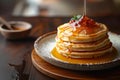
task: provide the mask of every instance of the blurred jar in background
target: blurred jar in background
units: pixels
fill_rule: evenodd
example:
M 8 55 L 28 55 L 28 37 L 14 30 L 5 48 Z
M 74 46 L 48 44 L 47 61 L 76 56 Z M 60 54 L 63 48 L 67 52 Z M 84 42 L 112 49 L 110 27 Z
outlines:
M 20 8 L 25 10 L 22 10 L 22 12 L 23 13 L 19 12 L 17 13 L 22 13 L 20 14 L 18 15 L 30 16 L 34 16 L 32 15 L 36 16 L 40 15 L 45 16 L 72 16 L 78 14 L 83 14 L 83 4 L 84 0 L 27 0 L 25 1 L 24 1 L 27 5 L 26 4 L 24 8 Z M 113 14 L 115 6 L 114 4 L 114 0 L 87 0 L 87 15 L 92 16 L 104 16 Z M 16 10 L 14 10 L 14 14 L 16 11 L 17 10 L 18 12 L 18 8 L 16 6 Z M 24 5 L 20 6 L 23 7 L 23 6 Z

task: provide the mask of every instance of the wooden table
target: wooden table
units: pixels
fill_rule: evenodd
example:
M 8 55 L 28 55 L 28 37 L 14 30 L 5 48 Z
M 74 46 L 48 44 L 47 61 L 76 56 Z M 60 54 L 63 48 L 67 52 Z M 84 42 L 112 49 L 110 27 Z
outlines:
M 30 37 L 23 40 L 6 40 L 1 34 L 0 37 L 0 80 L 53 80 L 53 79 L 41 73 L 33 67 L 32 63 L 31 62 L 31 52 L 33 49 L 33 45 L 35 40 L 40 36 L 48 32 L 54 31 L 59 25 L 64 23 L 68 21 L 71 18 L 67 17 L 49 17 L 51 18 L 45 17 L 12 17 L 9 16 L 5 17 L 5 16 L 3 17 L 10 21 L 25 21 L 30 22 L 33 26 L 33 28 L 30 34 Z M 101 22 L 107 25 L 109 29 L 113 32 L 120 34 L 120 16 L 108 16 L 104 17 L 98 17 L 94 18 L 96 21 Z M 120 79 L 120 67 L 116 67 L 118 68 L 113 68 L 108 71 L 103 71 L 105 70 L 98 72 L 88 72 L 88 74 L 84 72 L 83 73 L 85 77 L 91 77 L 95 80 L 101 80 L 105 74 L 112 76 L 112 74 L 116 74 L 117 75 L 110 78 L 114 80 L 116 79 Z M 101 73 L 103 73 L 103 75 L 98 75 Z

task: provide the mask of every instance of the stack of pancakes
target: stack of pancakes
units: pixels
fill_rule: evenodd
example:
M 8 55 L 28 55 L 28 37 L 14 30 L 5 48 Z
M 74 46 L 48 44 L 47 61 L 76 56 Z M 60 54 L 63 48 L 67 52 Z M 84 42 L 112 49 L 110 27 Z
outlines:
M 94 24 L 98 26 L 96 27 L 95 25 L 95 28 L 93 24 L 93 27 L 89 27 L 91 26 L 92 26 L 92 25 L 88 26 L 90 25 L 78 25 L 74 27 L 70 23 L 66 23 L 58 27 L 58 29 L 56 39 L 56 43 L 55 47 L 58 53 L 64 56 L 72 58 L 90 58 L 97 57 L 107 54 L 111 53 L 113 49 L 112 44 L 109 39 L 108 36 L 108 31 L 107 27 L 103 24 L 95 22 Z M 85 24 L 84 22 L 83 24 Z

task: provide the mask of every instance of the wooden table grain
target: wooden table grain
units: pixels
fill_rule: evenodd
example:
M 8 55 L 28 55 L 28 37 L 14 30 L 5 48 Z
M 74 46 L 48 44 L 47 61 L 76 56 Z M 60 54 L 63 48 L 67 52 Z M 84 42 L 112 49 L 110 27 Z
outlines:
M 6 16 L 2 16 L 9 21 L 26 21 L 32 24 L 33 28 L 31 32 L 29 37 L 25 39 L 19 40 L 6 40 L 1 34 L 0 37 L 0 80 L 53 80 L 53 79 L 43 74 L 37 70 L 36 70 L 32 64 L 31 59 L 31 52 L 33 49 L 33 45 L 35 40 L 40 36 L 48 32 L 55 31 L 59 25 L 63 24 L 64 23 L 69 21 L 70 17 L 20 17 Z M 92 17 L 98 22 L 100 22 L 105 24 L 108 26 L 109 30 L 115 33 L 120 34 L 120 16 L 106 16 L 102 17 Z M 103 80 L 102 77 L 103 76 L 107 74 L 111 76 L 111 79 L 116 80 L 120 79 L 120 66 L 116 67 L 118 68 L 113 68 L 108 71 L 104 71 L 104 70 L 99 72 L 88 72 L 88 75 L 87 73 L 83 72 L 83 76 L 88 77 L 94 77 L 95 80 Z M 115 78 L 114 75 L 112 78 L 112 74 L 116 74 Z M 103 73 L 103 74 L 99 76 L 95 76 L 100 74 Z M 90 73 L 92 74 L 90 76 L 89 73 Z

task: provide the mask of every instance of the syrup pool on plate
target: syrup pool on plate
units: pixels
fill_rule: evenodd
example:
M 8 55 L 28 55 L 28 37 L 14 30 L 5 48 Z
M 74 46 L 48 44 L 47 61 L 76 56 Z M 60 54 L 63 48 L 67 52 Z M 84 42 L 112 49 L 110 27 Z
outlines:
M 79 59 L 75 58 L 66 57 L 60 54 L 56 49 L 55 47 L 51 52 L 52 57 L 56 59 L 61 61 L 70 63 L 75 64 L 95 64 L 108 62 L 116 58 L 118 54 L 117 54 L 116 50 L 112 50 L 114 51 L 110 54 L 106 54 L 103 56 L 96 58 L 90 59 L 92 58 L 77 58 Z M 116 55 L 115 56 L 115 54 L 116 54 Z

